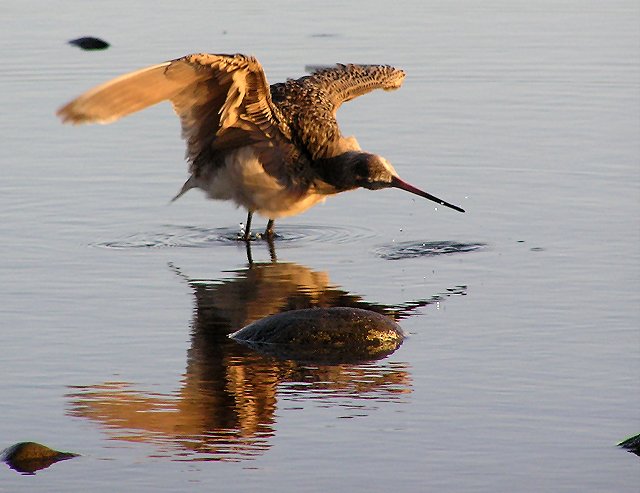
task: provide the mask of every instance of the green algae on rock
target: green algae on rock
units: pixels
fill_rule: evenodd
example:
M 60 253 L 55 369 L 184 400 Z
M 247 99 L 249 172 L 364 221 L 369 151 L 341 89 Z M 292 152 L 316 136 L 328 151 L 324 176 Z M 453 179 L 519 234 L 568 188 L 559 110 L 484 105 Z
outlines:
M 58 451 L 38 443 L 34 442 L 19 442 L 3 450 L 0 454 L 0 460 L 6 462 L 10 467 L 18 472 L 26 474 L 33 474 L 38 470 L 46 468 L 56 462 L 72 458 L 78 456 L 78 454 Z
M 617 444 L 620 447 L 625 449 L 629 452 L 640 456 L 640 434 L 636 435 L 628 438 Z

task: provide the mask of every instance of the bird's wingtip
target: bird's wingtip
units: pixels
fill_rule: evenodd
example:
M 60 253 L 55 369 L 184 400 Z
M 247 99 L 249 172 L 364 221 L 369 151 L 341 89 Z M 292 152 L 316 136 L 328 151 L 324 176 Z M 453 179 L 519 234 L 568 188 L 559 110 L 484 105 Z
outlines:
M 82 114 L 78 112 L 73 110 L 73 101 L 59 108 L 56 112 L 56 116 L 60 119 L 63 124 L 77 124 L 84 123 L 85 119 Z

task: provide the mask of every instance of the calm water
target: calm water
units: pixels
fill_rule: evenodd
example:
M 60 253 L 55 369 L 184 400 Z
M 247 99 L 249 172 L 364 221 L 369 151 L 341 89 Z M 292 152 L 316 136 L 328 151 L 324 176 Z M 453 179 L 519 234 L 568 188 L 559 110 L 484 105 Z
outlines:
M 640 431 L 640 172 L 640 8 L 636 2 L 496 2 L 412 2 L 401 8 L 387 2 L 346 7 L 340 2 L 322 4 L 181 2 L 167 10 L 151 2 L 107 2 L 95 7 L 79 2 L 2 2 L 1 100 L 0 265 L 2 410 L 0 448 L 28 439 L 83 455 L 28 476 L 0 466 L 0 491 L 340 491 L 637 492 L 640 476 L 638 458 L 615 447 L 616 442 Z M 55 108 L 94 84 L 121 73 L 195 51 L 253 53 L 260 58 L 271 81 L 302 75 L 305 64 L 343 62 L 390 63 L 409 73 L 401 91 L 369 95 L 343 106 L 339 114 L 345 134 L 355 134 L 364 148 L 388 157 L 405 179 L 468 210 L 462 215 L 398 191 L 354 192 L 337 197 L 303 215 L 279 221 L 274 263 L 266 244 L 253 244 L 251 269 L 243 246 L 231 241 L 245 215 L 228 204 L 208 202 L 196 191 L 167 206 L 186 176 L 178 123 L 167 104 L 109 126 L 69 127 L 58 124 Z M 290 307 L 356 305 L 395 314 L 410 337 L 391 356 L 366 364 L 318 367 L 264 357 L 229 342 L 224 335 L 252 321 Z M 105 52 L 83 52 L 64 43 L 83 34 L 104 37 L 113 47 Z

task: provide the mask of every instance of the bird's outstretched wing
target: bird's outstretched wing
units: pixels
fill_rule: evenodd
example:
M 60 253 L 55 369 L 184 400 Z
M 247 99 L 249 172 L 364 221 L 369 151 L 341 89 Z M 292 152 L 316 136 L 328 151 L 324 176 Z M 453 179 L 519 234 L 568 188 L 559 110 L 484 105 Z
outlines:
M 349 150 L 359 149 L 354 139 L 346 139 L 341 135 L 336 119 L 336 112 L 343 103 L 376 89 L 392 90 L 400 87 L 406 75 L 403 71 L 387 65 L 374 65 L 338 64 L 330 67 L 318 66 L 308 66 L 313 70 L 312 75 L 271 86 L 271 91 L 276 105 L 280 107 L 285 118 L 292 120 L 289 125 L 296 130 L 294 138 L 307 149 L 313 159 L 331 158 Z
M 273 107 L 268 83 L 260 63 L 254 57 L 239 55 L 192 54 L 181 58 L 149 67 L 121 76 L 94 88 L 59 109 L 57 114 L 63 121 L 76 124 L 87 123 L 108 123 L 165 100 L 170 100 L 182 123 L 183 138 L 187 141 L 187 157 L 192 161 L 209 145 L 213 151 L 281 137 L 287 132 L 286 126 L 280 123 Z
M 341 104 L 376 89 L 391 90 L 400 88 L 405 77 L 405 72 L 388 65 L 372 65 L 338 64 L 332 67 L 313 67 L 312 75 L 305 80 L 305 84 L 310 84 L 325 92 L 329 97 L 333 107 L 334 116 Z

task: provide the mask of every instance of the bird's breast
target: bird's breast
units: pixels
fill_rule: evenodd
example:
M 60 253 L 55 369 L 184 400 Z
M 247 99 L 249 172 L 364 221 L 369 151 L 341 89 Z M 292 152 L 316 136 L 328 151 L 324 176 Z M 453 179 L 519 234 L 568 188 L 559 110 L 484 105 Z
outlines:
M 265 217 L 274 219 L 297 214 L 303 212 L 317 203 L 324 201 L 327 195 L 318 192 L 314 186 L 288 185 L 295 182 L 285 175 L 286 171 L 283 163 L 281 175 L 276 177 L 266 172 L 257 152 L 252 146 L 245 146 L 227 152 L 222 160 L 223 164 L 217 168 L 214 172 L 196 179 L 197 186 L 205 191 L 210 198 L 218 200 L 230 200 L 247 209 L 256 212 Z

